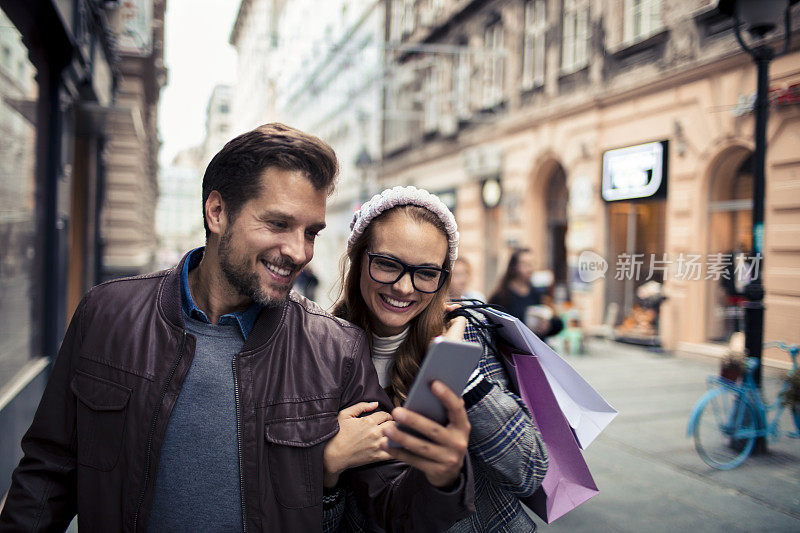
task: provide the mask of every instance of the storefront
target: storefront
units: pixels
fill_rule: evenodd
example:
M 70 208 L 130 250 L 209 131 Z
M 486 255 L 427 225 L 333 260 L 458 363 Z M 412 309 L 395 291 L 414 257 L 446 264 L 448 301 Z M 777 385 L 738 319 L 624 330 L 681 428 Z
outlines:
M 0 479 L 8 480 L 20 456 L 19 441 L 29 424 L 46 383 L 49 367 L 63 336 L 66 324 L 77 303 L 76 297 L 94 283 L 92 259 L 96 249 L 97 190 L 103 176 L 102 158 L 104 123 L 95 110 L 110 105 L 115 82 L 109 36 L 96 5 L 82 2 L 27 2 L 0 0 L 0 251 L 0 418 Z
M 649 143 L 607 151 L 603 155 L 601 194 L 607 209 L 608 233 L 606 258 L 613 267 L 613 275 L 606 276 L 606 305 L 613 302 L 619 310 L 622 321 L 616 329 L 618 338 L 632 342 L 653 345 L 661 344 L 658 328 L 660 300 L 642 295 L 640 288 L 646 283 L 663 285 L 667 273 L 663 268 L 666 255 L 665 233 L 668 172 L 668 142 L 662 141 Z
M 1 9 L 0 11 L 0 249 L 2 253 L 0 260 L 0 371 L 0 384 L 23 369 L 29 362 L 32 354 L 39 350 L 36 341 L 40 327 L 35 318 L 38 314 L 37 301 L 32 296 L 38 283 L 35 260 L 39 247 L 36 228 L 37 205 L 36 154 L 36 115 L 39 87 L 36 80 L 37 70 L 28 57 L 28 51 L 19 32 Z

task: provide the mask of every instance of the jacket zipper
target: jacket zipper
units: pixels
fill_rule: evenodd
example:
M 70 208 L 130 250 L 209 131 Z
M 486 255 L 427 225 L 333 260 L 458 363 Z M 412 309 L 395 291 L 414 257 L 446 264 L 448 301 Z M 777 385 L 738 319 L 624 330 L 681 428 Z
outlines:
M 235 392 L 236 414 L 237 438 L 238 455 L 240 475 L 240 492 L 243 527 L 243 533 L 247 533 L 247 517 L 245 497 L 245 490 L 243 462 L 242 441 L 243 437 L 242 432 L 240 401 L 240 389 L 238 367 L 238 356 L 234 355 L 232 362 Z
M 184 330 L 179 351 L 178 356 L 173 364 L 163 387 L 151 421 L 147 439 L 144 480 L 142 487 L 140 491 L 136 509 L 136 513 L 134 517 L 133 530 L 135 533 L 138 529 L 138 519 L 149 479 L 150 471 L 152 448 L 152 443 L 156 425 L 163 401 L 166 395 L 168 387 L 183 356 L 187 334 Z

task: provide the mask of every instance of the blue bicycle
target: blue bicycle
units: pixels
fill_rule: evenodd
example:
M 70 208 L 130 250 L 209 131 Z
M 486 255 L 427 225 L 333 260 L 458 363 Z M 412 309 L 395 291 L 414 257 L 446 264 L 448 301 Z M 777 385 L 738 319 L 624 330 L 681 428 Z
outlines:
M 746 372 L 740 384 L 718 376 L 708 376 L 707 381 L 709 389 L 696 404 L 689 418 L 687 431 L 689 436 L 694 438 L 695 447 L 702 460 L 711 467 L 723 470 L 735 468 L 744 462 L 753 450 L 757 438 L 764 437 L 772 441 L 785 434 L 791 438 L 800 438 L 800 405 L 791 406 L 791 415 L 796 431 L 781 432 L 780 425 L 781 415 L 786 407 L 782 401 L 782 397 L 789 387 L 789 382 L 785 383 L 781 392 L 772 404 L 765 404 L 752 375 L 759 364 L 759 359 L 747 358 Z M 792 361 L 792 372 L 797 371 L 797 357 L 800 347 L 779 342 L 764 343 L 765 348 L 776 347 L 790 354 Z

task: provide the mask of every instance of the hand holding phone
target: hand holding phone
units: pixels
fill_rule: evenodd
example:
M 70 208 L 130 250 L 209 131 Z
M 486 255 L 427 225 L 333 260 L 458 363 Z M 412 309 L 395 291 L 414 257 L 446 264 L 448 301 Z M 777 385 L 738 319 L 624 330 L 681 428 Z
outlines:
M 427 353 L 413 383 L 406 401 L 403 407 L 443 425 L 447 424 L 447 413 L 443 403 L 431 392 L 431 385 L 434 380 L 439 380 L 459 396 L 466 384 L 470 375 L 477 365 L 483 350 L 479 344 L 448 340 L 441 337 L 435 337 L 431 342 Z M 401 425 L 397 425 L 399 429 L 421 437 L 418 433 Z M 398 445 L 390 440 L 390 446 L 398 448 Z
M 394 458 L 422 471 L 431 485 L 442 488 L 453 487 L 461 474 L 468 449 L 471 426 L 462 399 L 439 380 L 434 382 L 430 389 L 445 407 L 448 421 L 446 425 L 442 425 L 424 416 L 403 407 L 396 407 L 391 414 L 396 421 L 417 431 L 423 438 L 415 436 L 394 426 L 384 428 L 384 435 L 401 446 L 394 448 L 389 446 L 388 442 L 381 443 L 381 448 Z

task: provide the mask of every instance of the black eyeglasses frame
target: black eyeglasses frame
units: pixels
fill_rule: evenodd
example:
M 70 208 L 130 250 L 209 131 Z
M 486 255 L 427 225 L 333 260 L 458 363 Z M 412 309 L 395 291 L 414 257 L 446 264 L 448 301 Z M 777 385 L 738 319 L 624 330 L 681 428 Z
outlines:
M 408 272 L 414 289 L 422 293 L 429 294 L 434 294 L 440 291 L 451 271 L 443 268 L 424 265 L 410 265 L 402 261 L 395 257 L 365 251 L 369 261 L 368 268 L 368 272 L 372 280 L 378 283 L 389 285 L 396 283 Z M 371 271 L 372 263 L 375 258 L 379 258 L 396 262 L 402 266 L 402 270 L 395 280 L 390 282 L 380 281 L 373 276 Z M 438 270 L 441 274 L 437 288 L 433 291 L 422 290 L 417 287 L 415 281 L 415 272 L 419 270 Z

